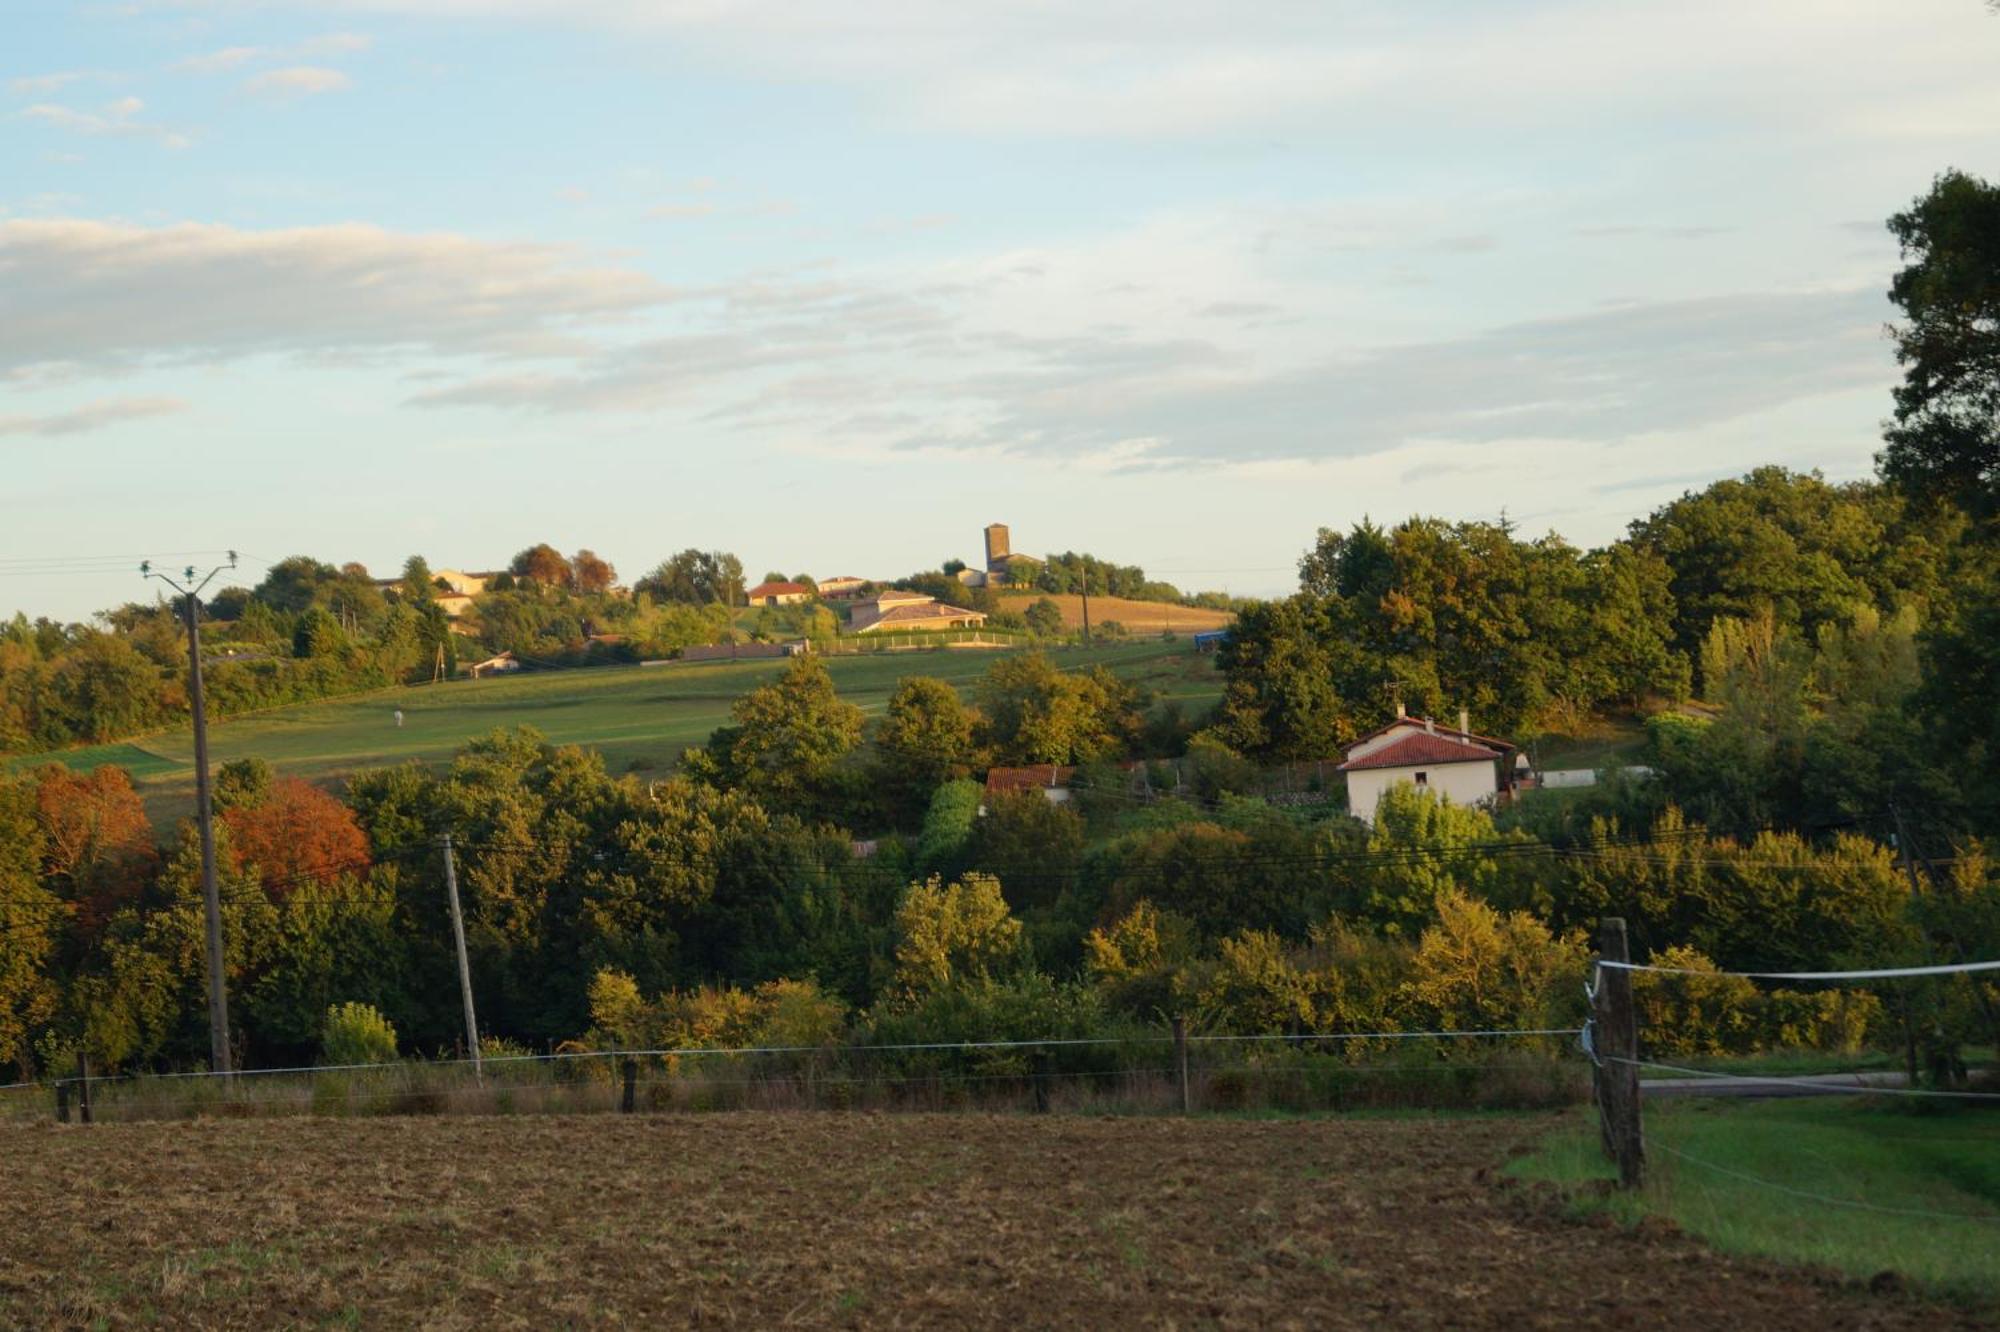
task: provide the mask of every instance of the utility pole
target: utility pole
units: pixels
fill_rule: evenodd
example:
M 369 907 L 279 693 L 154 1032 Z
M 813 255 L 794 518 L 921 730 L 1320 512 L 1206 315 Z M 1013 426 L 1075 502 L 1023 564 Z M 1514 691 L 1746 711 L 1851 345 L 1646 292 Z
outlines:
M 455 870 L 455 857 L 450 833 L 446 832 L 440 839 L 461 990 L 467 1042 L 476 1077 L 482 1077 L 482 1065 L 462 913 Z
M 1091 635 L 1089 611 L 1089 563 L 1086 556 L 1080 563 L 1081 579 L 1081 596 L 1082 626 L 1084 644 L 1087 648 L 1091 643 Z
M 1621 1187 L 1629 1190 L 1641 1185 L 1644 1162 L 1639 1083 L 1637 1025 L 1630 971 L 1621 966 L 1597 967 L 1591 1027 L 1597 1064 L 1595 1080 L 1604 1150 L 1618 1166 Z M 1629 963 L 1626 923 L 1622 918 L 1605 917 L 1599 921 L 1598 954 L 1601 961 Z
M 191 565 L 183 571 L 184 583 L 152 569 L 149 561 L 141 562 L 141 576 L 160 579 L 183 597 L 189 644 L 189 674 L 197 790 L 197 816 L 202 864 L 211 1036 L 211 1065 L 214 1072 L 225 1074 L 232 1072 L 222 927 L 216 869 L 200 643 L 200 593 L 219 572 L 237 567 L 237 555 L 231 550 L 227 564 L 215 567 L 196 580 L 197 571 Z

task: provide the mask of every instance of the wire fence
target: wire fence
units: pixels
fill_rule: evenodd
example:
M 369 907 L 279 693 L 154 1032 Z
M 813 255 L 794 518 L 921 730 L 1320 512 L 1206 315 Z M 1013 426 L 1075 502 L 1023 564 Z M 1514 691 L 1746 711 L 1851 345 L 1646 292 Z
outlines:
M 1969 1221 L 2000 1226 L 2000 1212 L 1981 1213 L 1888 1205 L 1857 1198 L 1804 1189 L 1717 1162 L 1665 1143 L 1655 1141 L 1652 1147 L 1670 1158 L 1760 1189 L 1821 1205 L 1864 1211 L 1878 1214 L 1940 1221 Z
M 1007 1107 L 1028 1100 L 1045 1110 L 1049 1084 L 1069 1084 L 1078 1109 L 1165 1109 L 1173 1107 L 1333 1109 L 1371 1105 L 1549 1105 L 1578 1103 L 1583 1093 L 1582 1070 L 1563 1048 L 1576 1028 L 1270 1033 L 1130 1031 L 1108 1035 L 852 1044 L 658 1045 L 467 1058 L 274 1067 L 219 1073 L 203 1070 L 77 1075 L 18 1085 L 0 1098 L 0 1113 L 47 1115 L 53 1095 L 57 1113 L 103 1119 L 278 1113 L 305 1105 L 326 1114 L 439 1113 L 460 1102 L 495 1111 L 605 1109 L 611 1099 L 638 1100 L 637 1089 L 650 1089 L 645 1108 Z

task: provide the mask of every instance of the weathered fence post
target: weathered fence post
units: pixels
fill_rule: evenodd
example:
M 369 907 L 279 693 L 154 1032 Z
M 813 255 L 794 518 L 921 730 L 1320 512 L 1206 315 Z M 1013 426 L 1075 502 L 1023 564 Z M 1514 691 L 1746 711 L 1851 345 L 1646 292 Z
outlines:
M 1643 1174 L 1644 1152 L 1641 1118 L 1637 1034 L 1631 972 L 1622 966 L 1599 966 L 1593 996 L 1592 1038 L 1597 1062 L 1594 1079 L 1605 1151 L 1617 1163 L 1621 1188 L 1638 1188 Z M 1623 918 L 1601 918 L 1598 933 L 1599 960 L 1605 962 L 1629 962 L 1628 939 Z
M 1181 1114 L 1191 1114 L 1191 1091 L 1189 1075 L 1187 1034 L 1184 1016 L 1176 1015 L 1172 1021 L 1176 1074 L 1180 1100 Z
M 70 1123 L 70 1102 L 68 1081 L 64 1079 L 58 1079 L 55 1085 L 57 1118 L 59 1123 L 66 1124 Z
M 93 1111 L 91 1085 L 91 1071 L 87 1053 L 79 1051 L 79 1098 L 80 1122 L 85 1125 L 93 1124 Z
M 1048 1114 L 1050 1106 L 1051 1057 L 1046 1049 L 1038 1048 L 1032 1061 L 1031 1077 L 1033 1084 L 1035 1111 L 1040 1114 Z
M 628 1114 L 634 1113 L 636 1105 L 636 1081 L 638 1066 L 636 1059 L 627 1058 L 621 1064 L 622 1080 L 621 1113 Z

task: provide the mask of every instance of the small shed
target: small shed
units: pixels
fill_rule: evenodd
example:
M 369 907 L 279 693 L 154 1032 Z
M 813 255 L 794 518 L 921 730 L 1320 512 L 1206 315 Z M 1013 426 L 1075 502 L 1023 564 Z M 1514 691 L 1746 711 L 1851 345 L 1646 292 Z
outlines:
M 522 669 L 522 664 L 511 651 L 505 651 L 468 667 L 468 673 L 473 679 L 495 674 L 515 672 Z

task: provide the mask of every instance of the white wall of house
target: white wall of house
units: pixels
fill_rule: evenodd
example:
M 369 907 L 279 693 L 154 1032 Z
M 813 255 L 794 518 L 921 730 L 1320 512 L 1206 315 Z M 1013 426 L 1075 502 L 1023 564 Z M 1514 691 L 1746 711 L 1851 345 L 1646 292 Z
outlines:
M 1399 782 L 1417 785 L 1458 805 L 1473 805 L 1497 795 L 1496 766 L 1491 760 L 1422 766 L 1394 767 L 1354 770 L 1346 774 L 1350 813 L 1371 825 L 1383 792 Z M 1419 772 L 1426 778 L 1421 784 L 1416 781 Z

